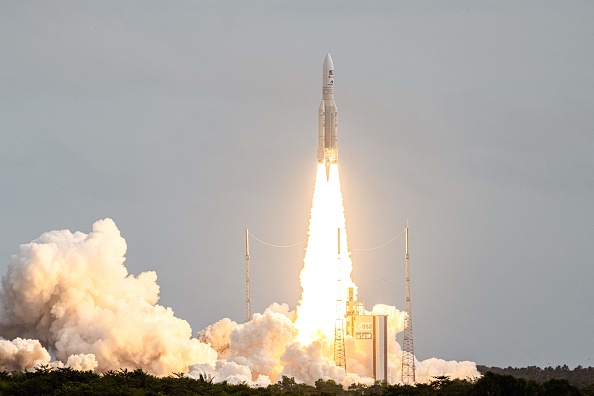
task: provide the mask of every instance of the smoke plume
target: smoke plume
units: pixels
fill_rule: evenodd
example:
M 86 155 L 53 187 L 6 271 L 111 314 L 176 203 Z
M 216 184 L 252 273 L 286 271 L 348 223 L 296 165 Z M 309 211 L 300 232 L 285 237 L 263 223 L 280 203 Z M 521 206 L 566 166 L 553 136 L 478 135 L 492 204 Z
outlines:
M 48 232 L 30 243 L 21 245 L 17 254 L 12 256 L 0 290 L 0 335 L 6 338 L 21 337 L 35 338 L 53 351 L 57 359 L 77 367 L 89 368 L 95 365 L 89 358 L 70 355 L 92 354 L 100 371 L 124 368 L 134 369 L 140 367 L 152 374 L 165 375 L 175 372 L 185 372 L 190 364 L 215 362 L 217 354 L 211 347 L 192 337 L 192 330 L 187 322 L 174 316 L 173 311 L 157 304 L 159 291 L 155 272 L 145 272 L 136 277 L 128 274 L 123 262 L 127 246 L 115 224 L 110 218 L 95 223 L 90 234 L 65 230 Z
M 39 365 L 44 365 L 50 363 L 50 356 L 46 349 L 42 346 L 38 340 L 16 338 L 12 341 L 0 340 L 0 371 L 27 371 L 32 369 Z

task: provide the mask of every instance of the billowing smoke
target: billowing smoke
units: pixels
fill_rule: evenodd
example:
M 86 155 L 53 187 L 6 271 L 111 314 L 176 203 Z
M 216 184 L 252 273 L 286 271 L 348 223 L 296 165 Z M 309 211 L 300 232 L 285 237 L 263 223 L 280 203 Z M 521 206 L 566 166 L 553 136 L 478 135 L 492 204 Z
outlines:
M 98 363 L 93 354 L 77 354 L 75 355 L 71 355 L 69 356 L 65 366 L 71 368 L 75 370 L 84 371 L 94 370 L 98 367 Z
M 297 382 L 312 384 L 319 379 L 331 379 L 344 385 L 355 383 L 373 384 L 367 351 L 358 350 L 352 337 L 345 337 L 348 373 L 333 363 L 333 336 L 326 333 L 327 322 L 308 327 L 307 342 L 301 341 L 298 312 L 305 318 L 303 298 L 299 312 L 292 311 L 287 304 L 272 303 L 262 314 L 256 313 L 250 322 L 240 324 L 225 318 L 199 332 L 194 339 L 188 322 L 174 316 L 173 311 L 157 304 L 159 291 L 155 272 L 145 272 L 136 277 L 128 274 L 124 265 L 126 244 L 112 219 L 95 222 L 91 233 L 56 231 L 46 233 L 30 243 L 21 245 L 18 252 L 11 259 L 0 289 L 0 335 L 13 341 L 0 340 L 0 370 L 31 370 L 40 365 L 99 371 L 124 368 L 133 369 L 139 368 L 156 375 L 167 375 L 180 371 L 193 378 L 204 377 L 233 384 L 244 383 L 254 386 L 266 386 L 285 376 L 294 377 Z M 475 364 L 470 362 L 447 362 L 436 358 L 417 363 L 417 381 L 429 382 L 434 375 L 447 375 L 457 379 L 478 376 Z M 389 341 L 404 329 L 405 313 L 386 305 L 376 305 L 371 312 L 388 315 Z M 400 382 L 401 350 L 397 342 L 389 342 L 388 382 Z M 343 283 L 353 286 L 349 270 Z M 51 362 L 49 351 L 55 355 L 56 361 Z
M 352 337 L 345 337 L 348 373 L 335 365 L 333 358 L 333 340 L 323 334 L 306 346 L 298 342 L 298 330 L 294 320 L 295 312 L 289 311 L 286 304 L 279 305 L 275 303 L 268 307 L 263 314 L 255 314 L 250 322 L 243 324 L 238 324 L 227 319 L 223 319 L 199 333 L 199 340 L 212 344 L 219 354 L 219 359 L 214 368 L 207 364 L 191 366 L 189 376 L 197 378 L 201 375 L 210 377 L 217 381 L 226 380 L 231 383 L 244 382 L 253 385 L 262 385 L 280 380 L 281 376 L 293 377 L 298 382 L 313 384 L 319 379 L 331 379 L 346 386 L 353 383 L 374 384 L 371 367 L 367 367 L 369 351 L 358 349 Z M 467 378 L 479 376 L 475 363 L 448 361 L 433 358 L 423 361 L 416 361 L 416 377 L 418 382 L 430 382 L 436 375 L 445 375 L 454 378 Z M 370 313 L 388 315 L 388 340 L 394 340 L 397 333 L 404 329 L 404 321 L 406 314 L 391 306 L 381 304 L 375 306 Z M 401 349 L 397 342 L 390 342 L 388 353 L 388 383 L 399 383 L 401 376 Z M 251 378 L 246 379 L 247 372 L 251 372 Z
M 81 232 L 55 231 L 46 233 L 30 243 L 21 245 L 17 254 L 12 256 L 0 290 L 0 335 L 6 338 L 21 337 L 34 338 L 53 351 L 57 359 L 74 367 L 95 368 L 101 371 L 124 368 L 134 369 L 140 367 L 152 374 L 165 375 L 175 372 L 185 372 L 190 364 L 215 362 L 217 354 L 211 347 L 192 337 L 192 330 L 187 322 L 174 316 L 173 311 L 157 304 L 159 290 L 155 272 L 145 272 L 136 277 L 128 274 L 123 264 L 127 245 L 111 218 L 94 223 L 92 232 L 87 235 Z
M 50 360 L 50 356 L 46 349 L 42 346 L 38 340 L 16 338 L 12 341 L 0 340 L 0 371 L 27 371 L 35 368 L 36 366 L 49 364 Z

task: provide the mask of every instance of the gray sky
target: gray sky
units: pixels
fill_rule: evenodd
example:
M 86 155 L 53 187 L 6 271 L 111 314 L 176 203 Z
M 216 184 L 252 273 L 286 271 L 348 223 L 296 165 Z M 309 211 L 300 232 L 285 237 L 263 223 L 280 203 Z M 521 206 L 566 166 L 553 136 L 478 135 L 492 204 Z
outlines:
M 433 356 L 492 365 L 594 365 L 594 287 L 594 112 L 594 3 L 585 1 L 449 1 L 139 2 L 0 2 L 0 272 L 20 245 L 53 228 L 90 232 L 93 221 L 111 216 L 128 242 L 127 267 L 132 274 L 156 269 L 163 303 L 198 330 L 224 317 L 242 321 L 244 290 L 244 229 L 248 225 L 256 236 L 275 244 L 292 244 L 306 238 L 316 165 L 317 111 L 321 97 L 322 62 L 327 51 L 333 56 L 336 72 L 335 98 L 339 109 L 339 153 L 349 241 L 352 248 L 375 247 L 399 233 L 410 218 L 415 351 L 420 360 Z M 286 302 L 294 309 L 300 295 L 299 276 L 304 248 L 274 249 L 252 241 L 252 289 L 254 310 L 260 312 L 272 302 Z M 367 306 L 381 302 L 403 307 L 403 239 L 371 252 L 353 251 L 354 279 Z

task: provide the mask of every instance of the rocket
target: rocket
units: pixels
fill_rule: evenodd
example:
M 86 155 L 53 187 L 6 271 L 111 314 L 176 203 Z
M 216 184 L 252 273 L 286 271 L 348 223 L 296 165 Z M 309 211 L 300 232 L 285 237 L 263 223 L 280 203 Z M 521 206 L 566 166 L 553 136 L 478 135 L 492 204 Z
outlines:
M 319 124 L 318 163 L 325 163 L 327 180 L 329 182 L 330 164 L 337 164 L 338 157 L 337 138 L 337 130 L 338 126 L 337 117 L 337 108 L 334 99 L 334 67 L 332 59 L 329 53 L 325 57 L 323 68 L 322 91 L 322 101 L 319 108 Z

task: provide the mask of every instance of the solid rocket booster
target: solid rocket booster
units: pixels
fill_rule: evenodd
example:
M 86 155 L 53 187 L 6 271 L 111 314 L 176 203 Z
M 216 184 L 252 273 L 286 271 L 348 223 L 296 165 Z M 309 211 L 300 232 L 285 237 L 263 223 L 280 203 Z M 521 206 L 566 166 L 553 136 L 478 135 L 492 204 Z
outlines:
M 319 133 L 318 156 L 318 163 L 325 163 L 327 179 L 329 181 L 330 164 L 337 164 L 338 157 L 337 138 L 337 130 L 338 126 L 337 119 L 337 108 L 334 99 L 334 68 L 332 59 L 329 53 L 325 57 L 323 68 L 322 99 L 319 109 Z

